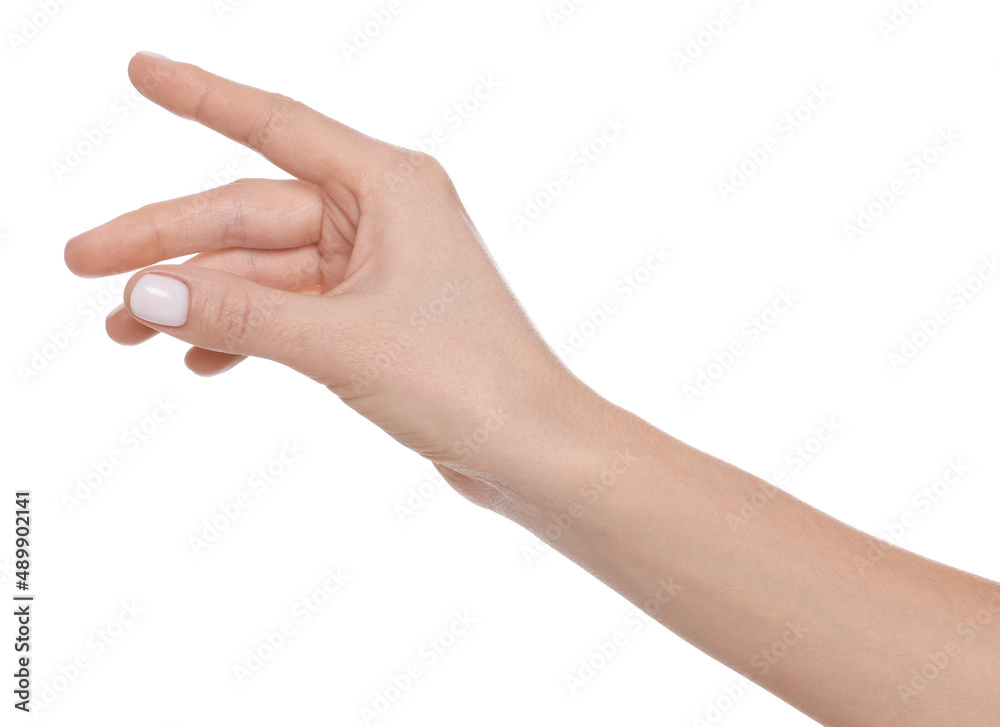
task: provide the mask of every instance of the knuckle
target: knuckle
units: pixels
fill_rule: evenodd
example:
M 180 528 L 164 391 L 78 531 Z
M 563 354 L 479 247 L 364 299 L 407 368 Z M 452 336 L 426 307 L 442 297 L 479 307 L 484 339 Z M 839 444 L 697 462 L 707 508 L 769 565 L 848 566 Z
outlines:
M 267 106 L 263 113 L 252 125 L 247 137 L 249 147 L 260 154 L 272 144 L 274 139 L 278 137 L 287 123 L 287 109 L 292 105 L 297 103 L 286 97 L 272 92 L 273 103 Z
M 424 184 L 439 194 L 447 196 L 453 196 L 457 192 L 450 176 L 441 163 L 435 157 L 431 157 L 425 167 L 425 177 L 423 178 Z
M 222 243 L 224 248 L 245 248 L 248 237 L 247 220 L 248 212 L 244 204 L 245 198 L 237 194 L 233 199 L 233 204 L 229 218 L 226 223 Z
M 254 122 L 248 134 L 247 139 L 248 146 L 255 151 L 259 153 L 263 152 L 273 134 L 272 126 L 275 112 L 272 108 L 268 107 L 264 112 L 262 116 Z
M 225 349 L 237 347 L 249 341 L 262 322 L 260 312 L 255 309 L 249 296 L 239 288 L 229 287 L 218 294 L 210 303 L 205 313 L 205 322 L 209 329 L 213 332 Z
M 193 110 L 193 118 L 199 122 L 203 122 L 207 115 L 206 110 L 212 101 L 212 88 L 210 84 L 206 83 L 202 83 L 196 91 L 196 99 Z
M 443 166 L 437 158 L 429 154 L 421 152 L 419 158 L 417 169 L 421 179 L 427 182 L 439 181 L 447 176 Z
M 423 151 L 403 149 L 396 157 L 393 167 L 387 175 L 395 187 L 402 182 L 407 182 L 423 191 L 446 192 L 454 188 L 449 176 L 441 163 L 437 158 Z
M 169 259 L 172 255 L 168 253 L 166 242 L 167 238 L 163 228 L 163 221 L 156 213 L 152 206 L 148 206 L 139 211 L 144 212 L 144 220 L 147 239 L 155 251 L 155 255 L 157 260 Z

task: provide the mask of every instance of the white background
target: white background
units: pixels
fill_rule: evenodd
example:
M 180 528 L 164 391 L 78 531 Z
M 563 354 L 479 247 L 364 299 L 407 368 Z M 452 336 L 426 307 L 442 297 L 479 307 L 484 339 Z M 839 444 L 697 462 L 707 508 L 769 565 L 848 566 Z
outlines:
M 545 14 L 559 3 L 401 0 L 401 10 L 350 62 L 342 49 L 386 2 L 246 1 L 224 13 L 212 0 L 53 2 L 6 0 L 2 14 L 0 265 L 3 320 L 3 453 L 8 466 L 0 506 L 0 595 L 8 605 L 13 591 L 13 491 L 33 490 L 34 696 L 51 700 L 36 716 L 49 724 L 364 724 L 361 711 L 414 661 L 423 673 L 373 724 L 644 724 L 804 725 L 812 722 L 755 686 L 740 693 L 737 676 L 635 611 L 628 602 L 512 524 L 433 484 L 409 515 L 398 509 L 434 470 L 307 379 L 270 362 L 249 361 L 217 379 L 199 379 L 181 364 L 186 345 L 163 336 L 136 348 L 119 348 L 102 329 L 125 280 L 78 280 L 62 265 L 65 240 L 130 209 L 215 186 L 234 161 L 240 177 L 282 174 L 223 138 L 142 101 L 129 110 L 126 66 L 133 52 L 144 48 L 294 97 L 370 134 L 411 148 L 440 126 L 449 137 L 432 152 L 443 161 L 512 287 L 552 346 L 570 343 L 574 329 L 593 333 L 567 361 L 595 389 L 671 434 L 770 480 L 782 469 L 792 493 L 858 528 L 883 537 L 909 515 L 899 545 L 998 580 L 998 280 L 989 280 L 958 310 L 955 291 L 977 274 L 981 258 L 998 252 L 998 5 L 982 0 L 926 3 L 890 34 L 878 25 L 894 12 L 891 2 L 662 2 L 590 0 L 556 25 Z M 851 242 L 843 227 L 897 178 L 907 189 L 866 233 Z M 717 185 L 770 137 L 779 149 L 725 202 Z M 210 546 L 196 554 L 190 540 L 243 491 L 251 502 Z M 565 168 L 575 181 L 520 232 L 512 219 Z M 234 672 L 286 620 L 295 633 L 241 685 Z M 570 160 L 616 117 L 628 127 L 585 172 Z M 939 307 L 949 322 L 901 367 L 889 360 Z M 458 612 L 477 619 L 433 665 L 420 655 Z M 746 350 L 693 401 L 683 391 L 734 341 Z M 349 579 L 305 624 L 294 613 L 338 566 Z M 913 502 L 956 458 L 971 469 L 929 508 Z M 618 630 L 626 643 L 580 688 L 566 682 Z M 725 9 L 731 22 L 682 70 L 675 55 Z M 949 126 L 960 138 L 916 179 L 907 163 Z M 766 311 L 780 289 L 797 300 L 754 342 L 742 327 Z M 262 493 L 250 478 L 280 455 L 286 439 L 305 448 Z M 787 139 L 780 120 L 809 99 L 814 85 L 833 95 Z M 800 468 L 794 454 L 831 416 L 842 429 Z M 156 413 L 159 399 L 177 408 L 133 449 L 128 431 Z M 13 670 L 13 617 L 2 617 L 2 674 Z M 650 246 L 670 251 L 670 265 L 643 277 Z M 617 311 L 595 331 L 586 314 L 611 297 Z M 481 75 L 500 84 L 486 100 L 470 102 Z M 117 451 L 125 462 L 103 478 L 91 469 Z M 76 504 L 66 499 L 87 476 L 101 484 Z M 107 117 L 114 128 L 88 150 L 85 136 Z M 12 679 L 3 677 L 4 723 L 12 722 Z M 457 127 L 448 109 L 464 102 L 479 106 Z M 631 273 L 645 282 L 627 301 L 619 291 Z M 125 602 L 143 612 L 126 626 L 115 625 Z

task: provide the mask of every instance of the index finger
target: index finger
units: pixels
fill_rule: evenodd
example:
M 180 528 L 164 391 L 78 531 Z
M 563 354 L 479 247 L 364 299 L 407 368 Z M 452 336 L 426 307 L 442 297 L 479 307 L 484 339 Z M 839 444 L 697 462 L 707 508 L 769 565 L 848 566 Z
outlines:
M 358 192 L 366 178 L 374 176 L 368 170 L 384 156 L 387 145 L 328 117 L 297 101 L 217 76 L 194 65 L 174 61 L 142 51 L 132 58 L 128 70 L 131 81 L 141 93 L 155 103 L 181 117 L 194 120 L 260 153 L 274 164 L 297 178 L 322 185 L 335 179 L 354 192 Z

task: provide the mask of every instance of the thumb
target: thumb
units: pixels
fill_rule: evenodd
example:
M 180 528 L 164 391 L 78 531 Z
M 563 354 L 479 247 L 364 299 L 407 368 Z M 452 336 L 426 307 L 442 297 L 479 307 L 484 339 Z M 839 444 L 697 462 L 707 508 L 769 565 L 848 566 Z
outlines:
M 346 318 L 342 298 L 304 294 L 272 288 L 221 270 L 191 266 L 160 266 L 141 270 L 129 280 L 124 292 L 125 305 L 130 314 L 156 330 L 202 348 L 228 353 L 262 357 L 277 361 L 314 377 L 334 377 L 337 358 L 334 351 L 328 349 Z

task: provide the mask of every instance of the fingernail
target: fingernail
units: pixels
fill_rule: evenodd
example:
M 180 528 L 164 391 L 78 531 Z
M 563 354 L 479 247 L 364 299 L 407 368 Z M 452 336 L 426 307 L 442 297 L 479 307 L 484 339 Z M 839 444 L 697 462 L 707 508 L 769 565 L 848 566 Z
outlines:
M 170 61 L 171 59 L 163 55 L 157 53 L 146 51 L 141 51 L 137 54 L 157 59 Z
M 169 276 L 149 273 L 141 277 L 134 286 L 129 300 L 129 307 L 133 315 L 154 324 L 173 327 L 183 325 L 187 319 L 189 303 L 189 290 L 185 283 L 178 279 Z

